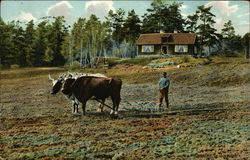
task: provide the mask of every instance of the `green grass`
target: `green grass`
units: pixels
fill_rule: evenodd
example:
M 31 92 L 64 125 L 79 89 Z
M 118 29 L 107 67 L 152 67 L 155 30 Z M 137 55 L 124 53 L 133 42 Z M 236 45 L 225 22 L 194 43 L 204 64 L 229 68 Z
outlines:
M 153 63 L 157 63 L 172 62 L 176 65 L 180 65 L 184 67 L 191 67 L 199 65 L 207 64 L 211 61 L 209 59 L 205 58 L 196 58 L 189 56 L 177 56 L 179 57 L 163 58 L 165 59 L 154 60 Z
M 197 59 L 192 57 L 176 57 L 154 60 L 158 57 L 141 57 L 133 59 L 122 59 L 112 58 L 108 59 L 109 62 L 113 62 L 117 61 L 120 63 L 114 67 L 110 69 L 101 68 L 93 69 L 75 69 L 71 72 L 92 73 L 101 73 L 114 78 L 121 78 L 124 83 L 136 84 L 147 83 L 157 83 L 157 82 L 162 71 L 167 71 L 171 79 L 176 83 L 182 83 L 186 84 L 201 83 L 206 84 L 208 86 L 216 86 L 233 85 L 247 83 L 250 81 L 250 76 L 247 68 L 249 65 L 249 60 L 244 59 L 240 58 L 226 58 L 212 57 L 211 60 L 205 58 L 201 58 Z M 56 79 L 60 75 L 64 73 L 67 74 L 67 69 L 58 67 L 45 67 L 41 68 L 20 68 L 1 70 L 1 80 L 5 80 L 22 81 L 26 79 L 30 79 L 47 78 L 48 74 L 51 74 L 52 77 Z M 193 66 L 188 68 L 174 69 L 169 68 L 155 69 L 143 69 L 142 66 L 150 62 L 161 63 L 167 61 L 173 61 L 177 63 L 181 63 L 182 66 Z M 199 64 L 203 64 L 211 61 L 211 63 L 202 67 L 193 67 Z
M 67 71 L 63 68 L 55 67 L 41 67 L 37 68 L 33 67 L 31 68 L 22 68 L 10 69 L 2 70 L 1 73 L 1 79 L 11 79 L 30 78 L 40 76 L 51 74 L 57 74 L 62 73 Z
M 131 58 L 127 58 L 116 60 L 117 64 L 132 64 L 144 66 L 150 63 L 151 61 L 159 58 L 159 56 L 142 56 L 144 57 Z
M 232 63 L 239 64 L 250 63 L 250 59 L 241 58 L 225 57 L 212 57 L 210 58 L 214 64 L 227 64 Z

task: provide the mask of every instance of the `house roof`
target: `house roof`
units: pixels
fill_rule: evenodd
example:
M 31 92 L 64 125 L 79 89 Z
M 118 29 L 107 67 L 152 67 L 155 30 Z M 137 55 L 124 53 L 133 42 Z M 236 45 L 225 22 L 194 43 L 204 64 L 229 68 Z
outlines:
M 196 36 L 196 34 L 192 33 L 153 33 L 151 34 L 141 34 L 139 38 L 136 43 L 138 45 L 144 45 L 161 44 L 195 44 Z M 168 42 L 163 43 L 162 40 L 163 37 L 170 37 L 170 41 Z

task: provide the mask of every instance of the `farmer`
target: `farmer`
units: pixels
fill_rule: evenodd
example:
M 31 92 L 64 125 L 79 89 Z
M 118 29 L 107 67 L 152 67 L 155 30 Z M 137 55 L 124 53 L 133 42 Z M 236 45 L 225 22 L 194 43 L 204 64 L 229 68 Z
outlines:
M 164 72 L 162 73 L 162 77 L 159 82 L 159 90 L 160 94 L 159 103 L 159 110 L 161 110 L 162 104 L 163 99 L 165 98 L 165 100 L 167 108 L 169 107 L 169 104 L 168 95 L 170 82 L 168 78 L 167 79 L 167 74 L 168 73 Z

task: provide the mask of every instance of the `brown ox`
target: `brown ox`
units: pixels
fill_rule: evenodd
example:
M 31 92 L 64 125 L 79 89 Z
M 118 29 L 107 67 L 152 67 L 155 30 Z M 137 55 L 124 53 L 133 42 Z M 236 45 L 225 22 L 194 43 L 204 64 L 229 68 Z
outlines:
M 111 99 L 113 103 L 113 109 L 111 110 L 111 114 L 116 114 L 118 113 L 118 109 L 121 99 L 120 93 L 122 84 L 122 82 L 120 79 L 106 78 L 102 77 L 84 76 L 85 77 L 80 77 L 75 80 L 71 78 L 66 79 L 66 80 L 63 85 L 62 92 L 67 95 L 68 94 L 73 94 L 76 99 L 83 104 L 82 105 L 83 114 L 85 114 L 86 105 L 87 101 L 93 98 L 93 97 L 98 100 L 100 100 L 104 103 L 105 99 L 109 97 L 111 97 Z

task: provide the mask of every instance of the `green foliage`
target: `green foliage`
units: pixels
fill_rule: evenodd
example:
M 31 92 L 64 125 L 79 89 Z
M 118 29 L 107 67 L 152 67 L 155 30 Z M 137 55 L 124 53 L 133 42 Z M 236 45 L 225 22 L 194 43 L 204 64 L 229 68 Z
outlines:
M 13 38 L 12 40 L 14 45 L 13 49 L 14 63 L 19 65 L 22 66 L 22 67 L 27 65 L 26 60 L 26 52 L 25 50 L 27 46 L 25 42 L 25 32 L 21 26 L 20 22 L 19 21 L 15 22 L 13 20 L 12 24 L 14 27 L 12 33 Z
M 244 47 L 248 47 L 249 49 L 250 39 L 250 32 L 249 32 L 245 34 L 242 39 L 242 43 Z
M 28 66 L 34 66 L 35 58 L 34 54 L 34 50 L 29 44 L 26 49 L 26 62 Z
M 109 44 L 110 40 L 110 32 L 109 34 L 110 29 L 108 23 L 102 22 L 94 15 L 91 15 L 89 19 L 86 24 L 85 33 L 86 45 L 86 49 L 87 51 L 90 55 L 89 62 L 90 60 L 91 67 L 95 67 L 97 62 L 98 62 L 99 57 L 103 56 L 105 56 L 105 51 Z
M 186 23 L 186 28 L 187 32 L 191 33 L 195 33 L 197 30 L 197 24 L 198 18 L 199 18 L 197 14 L 193 14 L 195 15 L 191 15 L 187 16 Z
M 150 63 L 151 61 L 159 58 L 159 56 L 147 56 L 143 57 L 139 57 L 130 59 L 132 58 L 122 59 L 121 59 L 119 63 L 122 64 L 126 64 L 126 63 L 130 64 L 134 64 L 144 66 Z
M 198 49 L 201 53 L 204 47 L 215 47 L 220 48 L 222 43 L 225 44 L 224 50 L 231 50 L 223 53 L 217 53 L 221 56 L 236 56 L 235 53 L 242 52 L 249 53 L 249 33 L 242 37 L 236 34 L 231 20 L 225 23 L 221 34 L 217 33 L 214 27 L 215 22 L 214 20 L 215 16 L 211 11 L 211 7 L 199 6 L 194 14 L 187 17 L 186 21 L 182 18 L 180 8 L 182 3 L 165 0 L 154 0 L 141 21 L 138 15 L 132 10 L 127 13 L 121 8 L 115 11 L 110 10 L 105 22 L 100 21 L 95 15 L 91 15 L 89 19 L 79 18 L 70 31 L 64 17 L 56 17 L 53 21 L 47 20 L 42 21 L 36 26 L 32 20 L 23 25 L 21 21 L 14 21 L 6 23 L 0 17 L 0 64 L 6 66 L 13 64 L 17 64 L 22 67 L 29 66 L 59 66 L 67 63 L 72 64 L 75 60 L 79 61 L 81 65 L 95 67 L 101 57 L 116 56 L 121 58 L 134 57 L 136 52 L 135 43 L 138 38 L 140 33 L 155 33 L 161 30 L 165 32 L 174 32 L 174 30 L 181 32 L 197 33 Z M 141 63 L 138 59 L 133 61 L 139 61 L 137 63 Z M 185 26 L 186 31 L 183 30 Z
M 122 52 L 120 48 L 115 48 L 114 52 L 114 56 L 119 57 L 123 56 L 122 55 Z
M 113 10 L 110 10 L 107 17 L 106 18 L 106 19 L 108 23 L 112 29 L 113 30 L 112 35 L 113 40 L 115 40 L 119 46 L 120 43 L 121 44 L 124 39 L 124 37 L 126 33 L 123 29 L 123 25 L 125 20 L 124 19 L 125 14 L 125 10 L 124 10 L 120 8 L 119 9 L 115 11 L 117 12 L 113 12 Z
M 216 52 L 211 55 L 215 55 L 221 57 L 243 57 L 243 54 L 240 53 L 235 51 L 229 50 L 223 50 Z
M 197 31 L 198 39 L 198 44 L 199 42 L 201 53 L 204 46 L 208 46 L 210 51 L 210 47 L 213 47 L 214 45 L 219 43 L 220 38 L 220 34 L 216 33 L 216 29 L 214 27 L 213 29 L 215 22 L 213 18 L 216 16 L 212 13 L 211 12 L 211 8 L 213 7 L 205 7 L 203 4 L 202 6 L 198 6 L 195 14 L 199 17 L 193 17 L 196 21 L 197 19 L 198 26 L 196 27 Z
M 151 8 L 147 9 L 148 13 L 144 14 L 143 19 L 142 29 L 142 33 L 157 33 L 161 30 L 167 33 L 173 33 L 175 30 L 179 32 L 183 32 L 183 27 L 184 21 L 181 15 L 180 10 L 182 3 L 177 2 L 173 2 L 169 5 L 168 1 L 154 0 L 151 4 Z
M 224 28 L 222 29 L 222 33 L 221 33 L 223 37 L 223 38 L 228 39 L 229 39 L 235 36 L 235 30 L 232 24 L 232 21 L 230 20 L 224 24 Z
M 222 30 L 221 35 L 223 39 L 222 40 L 223 46 L 223 50 L 229 50 L 227 49 L 231 50 L 226 52 L 233 52 L 240 51 L 244 48 L 242 43 L 241 36 L 237 35 L 235 35 L 235 30 L 232 24 L 231 20 L 230 20 L 224 24 L 224 28 Z M 233 54 L 229 54 L 229 56 L 233 56 Z
M 183 63 L 185 63 L 189 62 L 189 57 L 185 56 L 182 56 L 181 58 Z
M 50 63 L 53 59 L 54 52 L 51 48 L 47 48 L 45 52 L 44 59 L 43 60 L 48 63 Z
M 69 69 L 73 70 L 80 69 L 80 63 L 78 61 L 74 61 L 70 67 L 69 65 Z
M 34 65 L 37 66 L 42 66 L 46 64 L 43 59 L 44 59 L 46 49 L 48 48 L 48 21 L 43 21 L 39 23 L 36 29 L 36 35 L 34 41 L 34 47 L 33 47 L 35 55 L 35 60 Z
M 65 36 L 67 32 L 64 17 L 59 17 L 61 16 L 57 17 L 56 17 L 55 21 L 50 25 L 47 27 L 49 28 L 48 33 L 48 45 L 53 51 L 53 58 L 50 64 L 54 66 L 56 66 L 63 65 L 65 62 L 65 60 L 62 54 L 62 49 L 61 47 L 64 40 L 64 36 Z
M 245 56 L 247 58 L 249 58 L 250 56 L 250 44 L 249 46 L 250 42 L 250 32 L 249 32 L 245 34 L 242 39 L 242 44 L 244 48 Z
M 210 62 L 210 60 L 206 58 L 196 58 L 189 56 L 179 56 L 177 57 L 173 57 L 169 58 L 159 59 L 152 61 L 153 62 L 148 65 L 149 66 L 153 68 L 161 68 L 168 67 L 170 65 L 181 65 L 181 67 L 194 67 L 198 65 L 202 65 L 209 64 Z
M 73 27 L 71 32 L 73 39 L 74 43 L 73 45 L 75 50 L 80 51 L 81 49 L 81 45 L 85 45 L 84 44 L 86 40 L 84 39 L 84 35 L 86 31 L 85 32 L 86 28 L 86 19 L 80 18 L 79 18 L 76 23 L 73 24 Z
M 20 66 L 16 64 L 12 64 L 14 65 L 10 65 L 12 66 L 9 68 L 14 69 L 20 68 Z
M 26 65 L 29 66 L 33 66 L 34 64 L 35 59 L 34 54 L 35 54 L 34 51 L 34 46 L 35 34 L 34 23 L 32 19 L 30 22 L 28 22 L 25 32 L 25 50 Z
M 126 33 L 125 36 L 126 41 L 127 41 L 132 44 L 136 44 L 135 43 L 138 38 L 141 31 L 140 30 L 140 22 L 141 22 L 138 15 L 137 16 L 134 10 L 132 10 L 128 12 L 128 16 L 124 23 L 123 31 Z
M 0 37 L 1 35 L 0 42 L 0 64 L 7 66 L 14 62 L 16 58 L 14 57 L 16 56 L 14 50 L 14 43 L 12 38 L 11 37 L 13 34 L 14 25 L 12 24 L 5 24 L 1 16 L 0 19 Z

